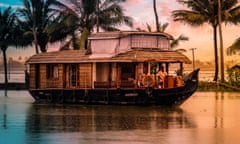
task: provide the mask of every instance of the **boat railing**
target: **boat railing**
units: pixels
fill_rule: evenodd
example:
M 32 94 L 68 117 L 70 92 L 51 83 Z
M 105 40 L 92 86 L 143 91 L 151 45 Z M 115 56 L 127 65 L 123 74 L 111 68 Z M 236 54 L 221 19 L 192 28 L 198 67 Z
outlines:
M 172 75 L 167 75 L 165 78 L 164 82 L 164 86 L 160 86 L 157 79 L 156 78 L 156 81 L 154 77 L 145 77 L 144 76 L 143 81 L 139 82 L 138 80 L 137 82 L 133 80 L 121 80 L 117 82 L 115 81 L 94 81 L 94 88 L 138 88 L 147 87 L 164 88 L 170 88 L 179 87 L 183 86 L 183 82 L 182 78 L 177 76 L 178 77 L 170 76 Z
M 134 81 L 125 80 L 121 80 L 118 85 L 119 85 L 120 88 L 134 88 L 136 84 L 135 85 Z
M 47 81 L 46 83 L 46 87 L 49 88 L 55 88 L 59 87 L 59 82 L 55 80 L 50 80 L 52 81 Z
M 113 88 L 117 87 L 116 81 L 94 81 L 94 88 Z

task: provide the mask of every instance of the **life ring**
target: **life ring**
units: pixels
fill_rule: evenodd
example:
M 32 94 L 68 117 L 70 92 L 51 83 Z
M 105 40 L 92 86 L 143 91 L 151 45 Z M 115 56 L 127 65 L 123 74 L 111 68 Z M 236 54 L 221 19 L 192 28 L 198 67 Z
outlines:
M 155 83 L 155 81 L 154 77 L 150 75 L 147 75 L 142 78 L 142 83 L 144 87 L 154 87 Z

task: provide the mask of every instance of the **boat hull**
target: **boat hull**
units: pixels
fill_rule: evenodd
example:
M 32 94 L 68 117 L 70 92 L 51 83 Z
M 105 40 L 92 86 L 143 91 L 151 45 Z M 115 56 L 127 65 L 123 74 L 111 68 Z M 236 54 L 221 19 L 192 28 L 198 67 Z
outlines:
M 121 88 L 115 89 L 114 88 L 108 89 L 99 88 L 97 89 L 54 89 L 34 90 L 30 90 L 31 94 L 37 103 L 68 103 L 91 104 L 113 104 L 136 105 L 165 105 L 174 106 L 181 105 L 185 101 L 196 91 L 197 87 L 197 83 L 192 83 L 190 90 L 188 86 L 189 84 L 182 87 L 163 89 L 156 89 L 148 87 L 149 88 L 125 88 L 119 89 Z
M 82 104 L 110 104 L 115 105 L 113 104 L 124 105 L 156 105 L 179 106 L 184 102 L 197 90 L 198 84 L 198 76 L 199 68 L 188 75 L 184 80 L 184 85 L 180 87 L 168 88 L 154 88 L 150 87 L 136 88 L 101 88 L 85 89 L 73 88 L 69 89 L 63 88 L 33 89 L 29 89 L 30 93 L 37 103 L 67 103 L 71 104 L 72 103 L 77 104 L 75 103 Z

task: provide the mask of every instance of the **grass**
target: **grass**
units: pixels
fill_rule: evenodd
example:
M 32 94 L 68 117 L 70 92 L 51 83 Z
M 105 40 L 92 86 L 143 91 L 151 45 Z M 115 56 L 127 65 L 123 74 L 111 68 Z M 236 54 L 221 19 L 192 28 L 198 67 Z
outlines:
M 227 92 L 236 91 L 234 92 L 239 91 L 240 93 L 240 88 L 232 86 L 231 85 L 227 83 L 211 82 L 200 81 L 198 87 L 198 91 L 218 91 Z

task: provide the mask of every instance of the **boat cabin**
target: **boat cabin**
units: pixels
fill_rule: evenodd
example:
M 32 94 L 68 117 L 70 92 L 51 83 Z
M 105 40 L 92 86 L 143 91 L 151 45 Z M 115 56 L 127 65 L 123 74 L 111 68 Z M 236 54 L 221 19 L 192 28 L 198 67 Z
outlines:
M 173 39 L 171 35 L 164 33 L 135 32 L 123 31 L 118 31 L 116 32 L 103 32 L 91 34 L 88 39 L 88 46 L 87 50 L 67 50 L 43 53 L 30 57 L 26 63 L 29 65 L 29 89 L 89 89 L 132 88 L 136 89 L 144 87 L 163 88 L 170 88 L 184 85 L 183 84 L 180 79 L 182 75 L 183 67 L 183 63 L 189 63 L 191 62 L 186 56 L 179 52 L 171 50 L 170 41 Z M 165 75 L 164 79 L 160 81 L 161 77 L 157 74 L 161 69 Z

